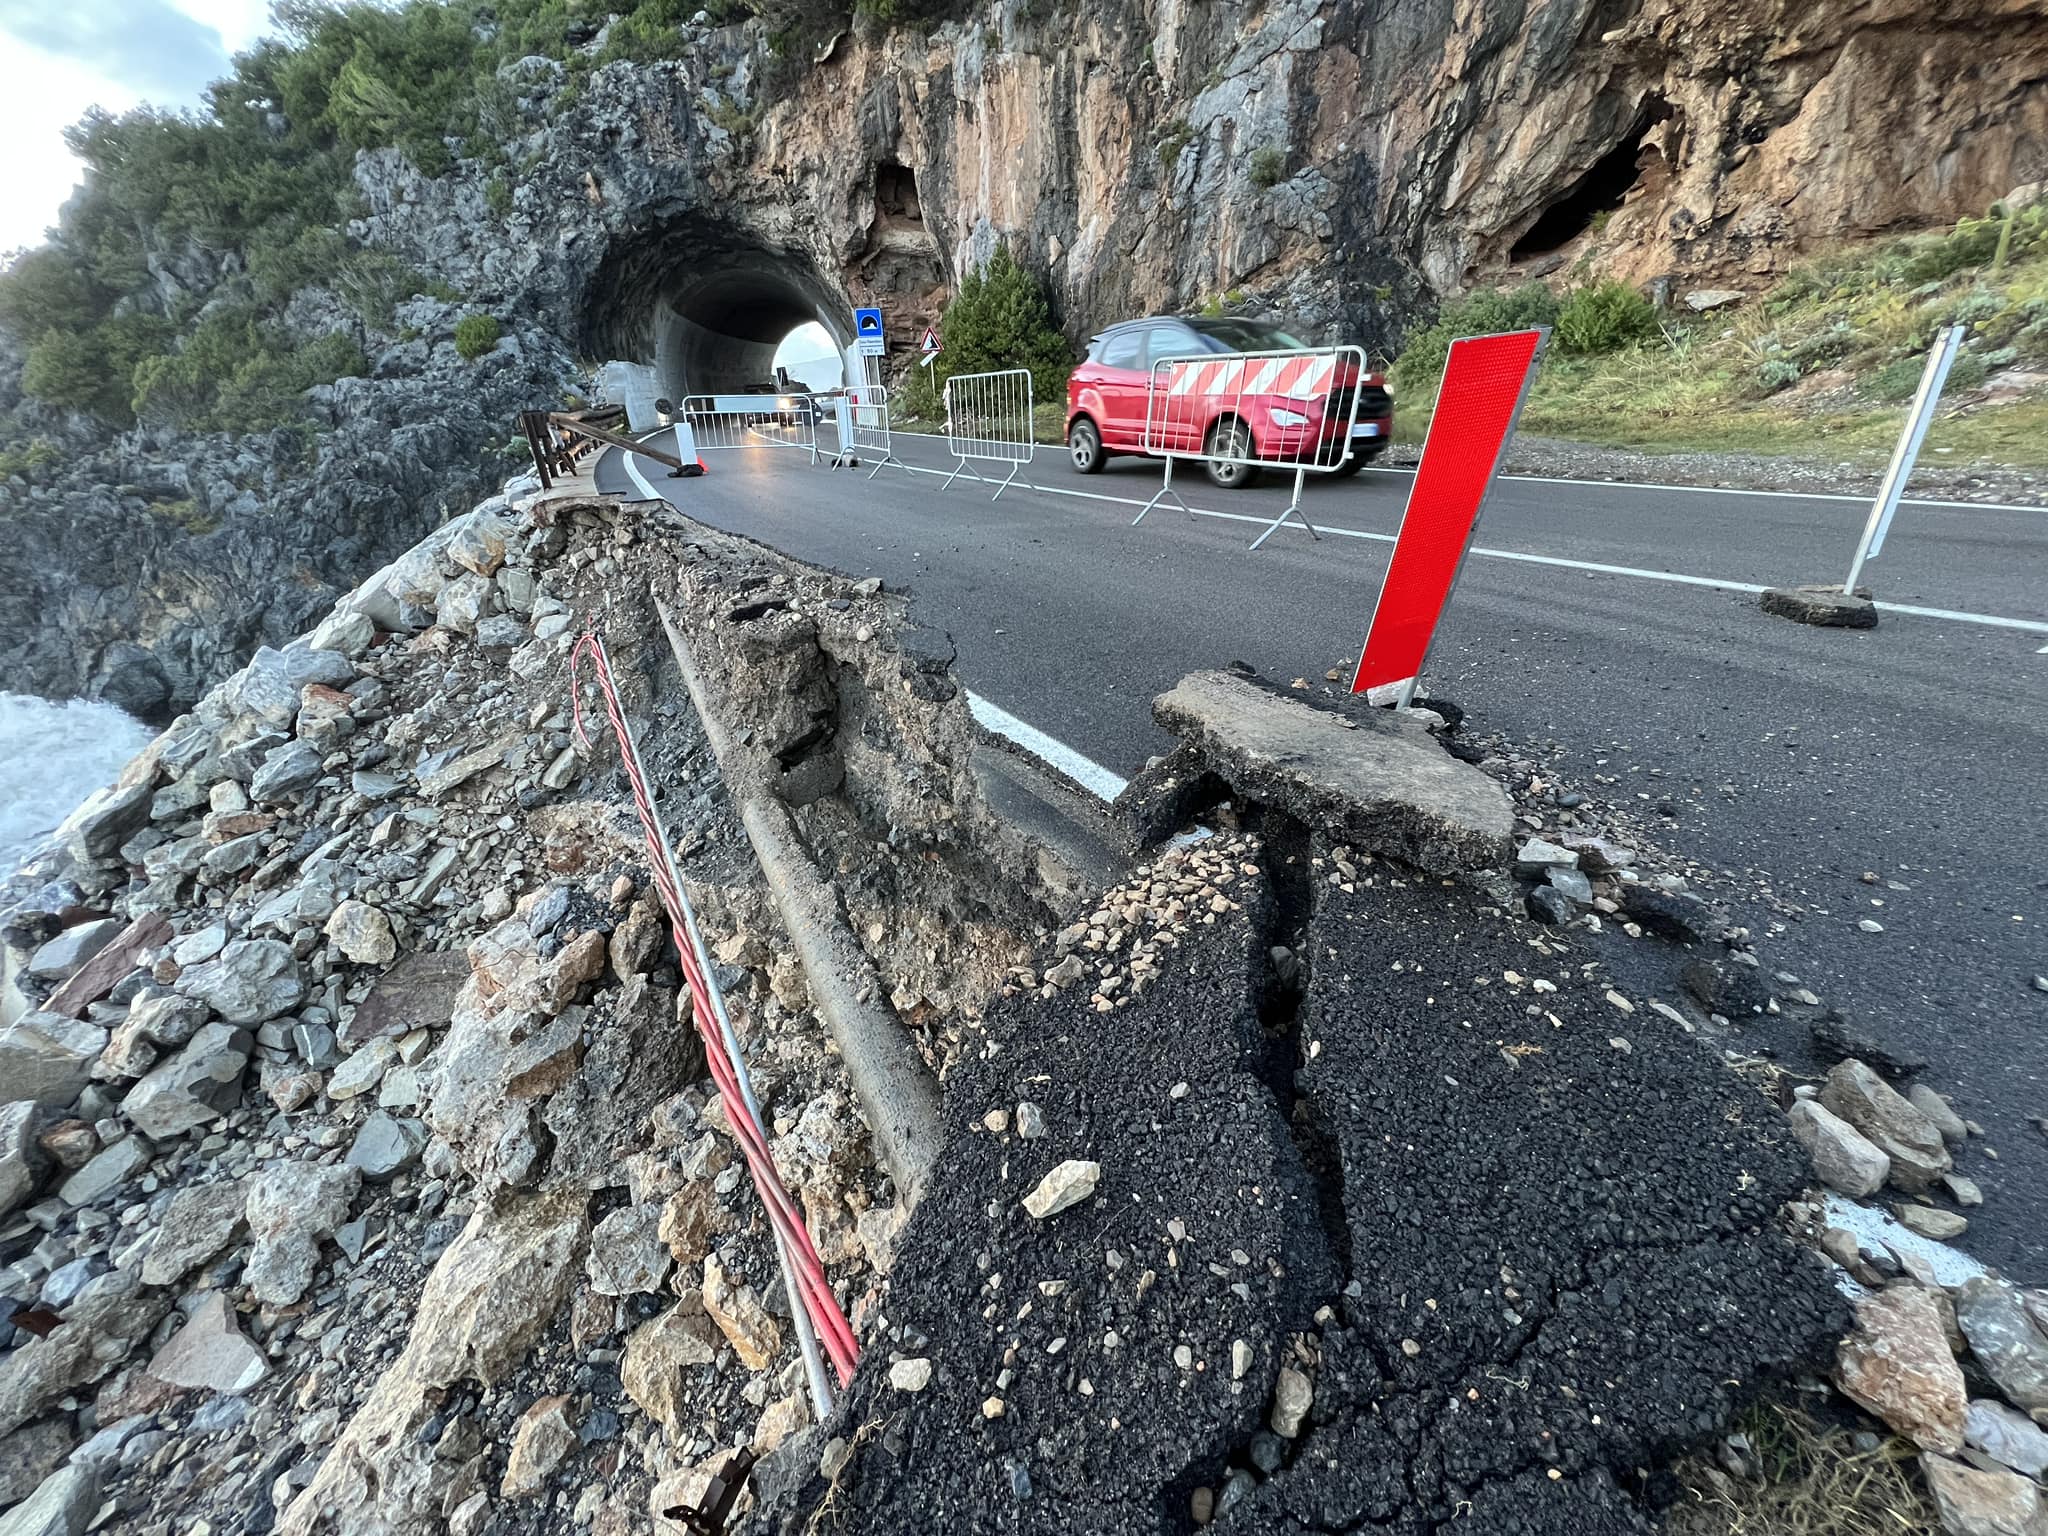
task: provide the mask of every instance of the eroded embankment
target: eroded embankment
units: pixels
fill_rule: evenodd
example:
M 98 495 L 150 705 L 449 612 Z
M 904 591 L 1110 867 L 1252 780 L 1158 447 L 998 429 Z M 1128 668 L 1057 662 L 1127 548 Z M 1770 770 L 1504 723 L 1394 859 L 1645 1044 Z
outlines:
M 1507 855 L 1507 799 L 1412 726 L 1312 715 L 1269 690 L 1224 678 L 1190 679 L 1160 710 L 1191 742 L 1139 780 L 1128 799 L 1155 833 L 1190 813 L 1243 831 L 1169 851 L 1056 937 L 1044 971 L 1000 1008 L 947 1084 L 945 1177 L 911 1218 L 884 1307 L 888 1348 L 872 1351 L 816 1468 L 784 1466 L 799 1482 L 762 1529 L 1104 1531 L 1426 1531 L 1477 1518 L 1487 1531 L 1643 1531 L 1668 1493 L 1657 1469 L 1778 1377 L 1821 1357 L 1845 1320 L 1823 1266 L 1779 1229 L 1803 1171 L 1782 1119 L 1694 1038 L 1677 1012 L 1618 990 L 1589 944 L 1509 918 L 1486 881 L 1422 873 L 1407 858 L 1482 867 Z M 1082 1194 L 1043 1217 L 1025 1199 L 1046 1179 Z
M 90 803 L 5 922 L 34 1010 L 0 1034 L 8 1075 L 0 1285 L 18 1306 L 0 1349 L 0 1497 L 155 1530 L 676 1532 L 761 1454 L 732 1523 L 750 1530 L 1424 1530 L 1481 1514 L 1491 1530 L 1635 1530 L 1658 1505 L 1657 1464 L 1840 1328 L 1824 1278 L 1775 1229 L 1799 1176 L 1778 1117 L 1632 980 L 1614 982 L 1592 937 L 1510 918 L 1496 874 L 1423 875 L 1416 862 L 1476 871 L 1506 856 L 1506 797 L 1411 722 L 1313 720 L 1330 773 L 1305 776 L 1273 692 L 1211 677 L 1168 713 L 1191 745 L 1141 778 L 1124 810 L 1144 842 L 1198 818 L 1210 833 L 1120 867 L 1099 812 L 976 734 L 949 670 L 952 649 L 889 595 L 644 507 L 533 497 L 481 507 L 367 582 L 302 645 L 262 655 Z M 567 653 L 585 623 L 599 625 L 751 1064 L 774 1148 L 862 1345 L 860 1372 L 825 1425 L 812 1417 L 770 1235 L 694 1043 L 615 743 L 577 743 Z M 831 998 L 852 977 L 855 1001 L 904 1030 L 894 1067 L 936 1080 L 938 1158 L 913 1215 L 859 1114 L 865 1062 L 842 1062 Z M 758 866 L 755 809 L 784 819 L 823 905 L 793 909 Z M 783 917 L 832 927 L 847 974 L 821 976 Z M 694 710 L 677 654 L 689 656 L 713 729 Z

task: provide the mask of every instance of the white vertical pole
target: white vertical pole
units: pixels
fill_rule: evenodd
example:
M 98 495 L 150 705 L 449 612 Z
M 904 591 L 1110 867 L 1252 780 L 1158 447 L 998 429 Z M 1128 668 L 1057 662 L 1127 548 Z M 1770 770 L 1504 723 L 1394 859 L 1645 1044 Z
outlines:
M 1878 557 L 1906 483 L 1914 467 L 1942 389 L 1965 332 L 1965 325 L 1955 324 L 1944 328 L 1930 353 L 1907 420 L 1861 537 L 1842 591 L 1852 596 L 1866 561 Z

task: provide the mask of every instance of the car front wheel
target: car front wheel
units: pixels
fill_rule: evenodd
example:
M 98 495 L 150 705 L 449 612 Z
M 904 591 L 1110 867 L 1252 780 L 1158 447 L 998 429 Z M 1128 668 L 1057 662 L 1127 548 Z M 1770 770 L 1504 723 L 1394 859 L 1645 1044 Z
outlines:
M 1101 471 L 1106 461 L 1098 428 L 1089 418 L 1080 417 L 1069 428 L 1068 443 L 1071 460 L 1077 471 L 1083 474 L 1094 474 Z
M 1219 424 L 1210 434 L 1205 450 L 1213 456 L 1204 463 L 1209 480 L 1221 489 L 1233 490 L 1246 488 L 1257 482 L 1259 471 L 1253 464 L 1238 461 L 1251 459 L 1255 452 L 1255 445 L 1249 428 L 1243 421 L 1232 419 Z

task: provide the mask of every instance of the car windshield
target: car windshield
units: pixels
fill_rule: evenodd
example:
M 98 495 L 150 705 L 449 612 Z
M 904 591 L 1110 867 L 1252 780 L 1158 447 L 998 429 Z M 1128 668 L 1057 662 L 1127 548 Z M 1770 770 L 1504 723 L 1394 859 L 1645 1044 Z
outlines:
M 1276 326 L 1262 321 L 1226 317 L 1193 319 L 1187 322 L 1206 350 L 1219 353 L 1302 349 L 1309 344 Z

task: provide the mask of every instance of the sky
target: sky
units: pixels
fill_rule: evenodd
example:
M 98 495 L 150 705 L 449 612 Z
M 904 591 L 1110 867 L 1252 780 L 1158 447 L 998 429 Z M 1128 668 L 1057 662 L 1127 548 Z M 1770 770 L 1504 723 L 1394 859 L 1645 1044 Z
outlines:
M 175 110 L 199 106 L 205 85 L 227 73 L 231 57 L 269 29 L 269 0 L 0 0 L 0 77 L 13 82 L 0 96 L 0 142 L 9 146 L 10 189 L 0 201 L 0 253 L 41 242 L 78 179 L 79 167 L 62 140 L 63 130 L 95 105 L 117 113 L 146 102 Z

